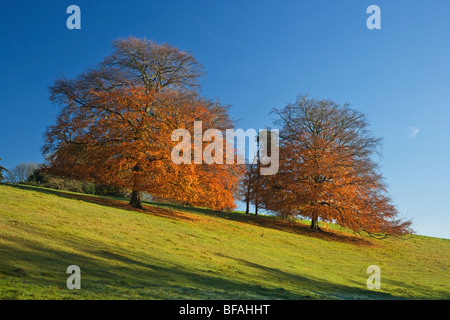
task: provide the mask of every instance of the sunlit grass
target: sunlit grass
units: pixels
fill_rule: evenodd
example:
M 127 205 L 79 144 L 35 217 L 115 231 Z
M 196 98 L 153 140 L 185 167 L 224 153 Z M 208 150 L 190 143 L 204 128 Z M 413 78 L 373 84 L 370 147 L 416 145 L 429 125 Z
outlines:
M 352 236 L 334 231 L 319 235 L 309 232 L 306 226 L 299 223 L 285 223 L 271 217 L 255 217 L 236 212 L 222 213 L 205 209 L 184 207 L 161 203 L 146 204 L 146 211 L 126 210 L 126 202 L 122 201 L 55 191 L 41 188 L 0 185 L 0 299 L 7 299 L 398 299 L 450 299 L 449 263 L 450 259 L 450 240 L 413 235 L 394 239 L 361 241 Z M 381 290 L 368 290 L 366 286 L 367 275 L 366 270 L 369 265 L 378 265 L 381 269 Z M 68 290 L 66 268 L 74 264 L 81 268 L 81 290 Z

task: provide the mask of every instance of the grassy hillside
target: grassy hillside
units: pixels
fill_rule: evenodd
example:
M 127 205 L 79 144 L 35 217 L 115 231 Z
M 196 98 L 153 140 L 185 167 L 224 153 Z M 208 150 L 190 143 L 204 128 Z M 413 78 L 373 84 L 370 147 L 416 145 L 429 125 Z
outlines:
M 130 210 L 123 201 L 37 188 L 0 185 L 0 299 L 294 299 L 450 299 L 449 263 L 450 259 L 450 240 L 413 235 L 398 239 L 361 241 L 352 236 L 334 231 L 321 236 L 311 233 L 302 223 L 286 223 L 273 218 L 247 216 L 241 213 L 221 213 L 198 209 L 159 204 L 148 204 L 145 210 Z M 81 290 L 66 289 L 67 267 L 74 264 L 81 268 Z M 368 290 L 366 286 L 368 265 L 378 265 L 381 269 L 381 290 Z

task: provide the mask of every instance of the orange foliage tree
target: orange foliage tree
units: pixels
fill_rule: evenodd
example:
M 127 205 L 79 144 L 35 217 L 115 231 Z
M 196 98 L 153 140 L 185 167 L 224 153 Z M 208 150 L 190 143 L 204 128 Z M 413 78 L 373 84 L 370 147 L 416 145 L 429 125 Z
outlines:
M 232 125 L 226 106 L 202 98 L 195 92 L 196 80 L 202 73 L 198 64 L 192 56 L 167 45 L 159 45 L 150 41 L 131 38 L 115 42 L 115 52 L 98 66 L 72 80 L 59 78 L 51 88 L 51 99 L 63 106 L 55 125 L 48 128 L 45 134 L 46 141 L 43 150 L 48 160 L 47 171 L 72 178 L 94 181 L 113 186 L 129 189 L 131 193 L 130 205 L 141 208 L 141 193 L 146 192 L 153 196 L 192 205 L 199 205 L 217 209 L 230 209 L 234 207 L 234 190 L 240 174 L 239 168 L 231 165 L 183 164 L 174 164 L 171 159 L 171 151 L 175 143 L 171 139 L 172 131 L 182 128 L 192 130 L 194 121 L 202 121 L 204 130 L 215 128 L 223 131 Z
M 311 229 L 319 230 L 319 220 L 336 223 L 349 228 L 359 233 L 364 232 L 376 237 L 381 237 L 392 234 L 411 233 L 410 222 L 398 218 L 398 213 L 388 194 L 387 189 L 373 159 L 374 154 L 378 152 L 380 139 L 374 138 L 367 128 L 368 124 L 363 114 L 351 109 L 348 105 L 341 106 L 332 101 L 312 99 L 301 95 L 296 102 L 281 109 L 275 109 L 274 113 L 278 116 L 277 122 L 280 126 L 280 167 L 277 175 L 260 177 L 260 200 L 265 209 L 274 211 L 283 216 L 303 216 L 311 219 Z

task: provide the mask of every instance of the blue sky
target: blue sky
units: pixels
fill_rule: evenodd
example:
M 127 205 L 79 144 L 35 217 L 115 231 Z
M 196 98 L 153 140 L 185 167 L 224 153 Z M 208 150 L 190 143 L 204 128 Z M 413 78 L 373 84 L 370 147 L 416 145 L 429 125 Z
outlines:
M 211 98 L 219 97 L 223 103 L 232 105 L 231 113 L 240 128 L 264 128 L 272 125 L 271 109 L 294 101 L 299 93 L 309 93 L 312 97 L 331 98 L 340 103 L 348 102 L 355 108 L 365 113 L 375 134 L 383 138 L 383 157 L 379 161 L 393 198 L 402 214 L 412 219 L 419 234 L 450 238 L 450 209 L 447 202 L 450 192 L 450 32 L 450 0 L 404 1 L 355 0 L 341 1 L 255 1 L 251 0 L 157 1 L 14 1 L 0 2 L 0 137 L 0 165 L 10 168 L 22 161 L 42 162 L 41 147 L 43 143 L 42 135 L 46 127 L 54 122 L 58 109 L 48 101 L 48 86 L 60 75 L 75 76 L 111 53 L 111 40 L 131 35 L 168 43 L 191 52 L 203 65 L 207 75 L 202 81 L 202 93 Z M 71 3 L 81 7 L 81 30 L 68 30 L 66 9 Z M 366 8 L 373 3 L 381 8 L 381 30 L 368 30 Z

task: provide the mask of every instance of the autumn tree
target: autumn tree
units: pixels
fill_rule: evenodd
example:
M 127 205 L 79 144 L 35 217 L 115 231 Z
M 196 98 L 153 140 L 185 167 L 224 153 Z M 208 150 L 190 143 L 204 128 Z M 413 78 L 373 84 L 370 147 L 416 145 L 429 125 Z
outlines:
M 198 79 L 203 73 L 200 65 L 192 55 L 166 44 L 159 44 L 143 39 L 130 38 L 114 42 L 114 53 L 97 66 L 74 79 L 58 79 L 51 88 L 51 100 L 62 106 L 56 125 L 48 128 L 45 134 L 46 141 L 43 150 L 49 160 L 48 171 L 73 178 L 91 180 L 131 190 L 130 205 L 140 208 L 142 191 L 155 196 L 181 201 L 202 205 L 217 208 L 230 208 L 234 201 L 232 189 L 237 178 L 233 174 L 227 175 L 231 167 L 175 165 L 171 160 L 171 150 L 175 143 L 170 138 L 174 129 L 192 127 L 195 120 L 203 121 L 205 130 L 211 127 L 224 128 L 232 124 L 225 105 L 205 99 L 197 94 Z
M 330 100 L 312 99 L 305 95 L 300 95 L 295 102 L 273 112 L 277 117 L 276 123 L 280 126 L 280 167 L 277 175 L 262 177 L 263 206 L 284 216 L 303 216 L 311 219 L 311 229 L 319 230 L 319 220 L 333 222 L 359 232 L 365 232 L 374 236 L 406 233 L 410 232 L 410 222 L 398 219 L 398 213 L 387 192 L 387 188 L 375 162 L 374 157 L 379 151 L 380 139 L 373 136 L 368 129 L 368 124 L 363 114 L 350 108 L 348 104 L 342 106 Z

